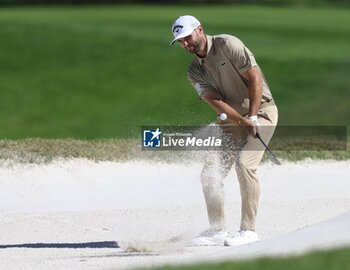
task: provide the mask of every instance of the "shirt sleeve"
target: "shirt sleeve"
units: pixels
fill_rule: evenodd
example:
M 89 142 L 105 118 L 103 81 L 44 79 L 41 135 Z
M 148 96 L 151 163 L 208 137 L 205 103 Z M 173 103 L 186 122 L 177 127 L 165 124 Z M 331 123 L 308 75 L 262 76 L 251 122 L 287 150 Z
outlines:
M 255 58 L 251 51 L 245 46 L 241 40 L 233 36 L 232 36 L 226 40 L 226 43 L 224 47 L 224 52 L 232 64 L 240 74 L 257 65 Z
M 212 86 L 207 82 L 198 74 L 195 71 L 190 68 L 187 73 L 188 79 L 198 94 L 201 99 L 211 91 L 214 90 Z

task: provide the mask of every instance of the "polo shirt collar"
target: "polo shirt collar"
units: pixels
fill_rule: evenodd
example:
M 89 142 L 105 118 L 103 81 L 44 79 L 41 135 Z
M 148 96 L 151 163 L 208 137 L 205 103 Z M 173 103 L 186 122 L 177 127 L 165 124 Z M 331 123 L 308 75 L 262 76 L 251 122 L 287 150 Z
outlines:
M 206 35 L 207 41 L 207 52 L 206 57 L 202 58 L 198 57 L 196 54 L 196 56 L 200 63 L 201 65 L 204 61 L 202 60 L 205 60 L 207 56 L 208 56 L 210 51 L 212 47 L 213 41 L 213 37 L 209 35 Z

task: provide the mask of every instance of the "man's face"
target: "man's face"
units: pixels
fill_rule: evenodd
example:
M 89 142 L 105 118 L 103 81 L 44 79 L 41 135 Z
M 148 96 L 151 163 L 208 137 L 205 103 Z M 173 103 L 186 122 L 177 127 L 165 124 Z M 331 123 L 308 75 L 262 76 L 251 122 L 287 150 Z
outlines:
M 183 38 L 177 40 L 179 42 L 181 47 L 185 49 L 189 52 L 193 54 L 198 53 L 200 50 L 202 43 L 200 36 L 197 29 L 195 29 L 192 33 L 192 34 Z

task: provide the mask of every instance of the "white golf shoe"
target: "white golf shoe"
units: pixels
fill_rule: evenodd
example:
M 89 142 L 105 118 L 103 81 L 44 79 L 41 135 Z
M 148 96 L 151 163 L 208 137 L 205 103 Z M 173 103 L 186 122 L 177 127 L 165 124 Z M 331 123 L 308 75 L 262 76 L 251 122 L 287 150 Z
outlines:
M 225 240 L 229 237 L 229 235 L 228 231 L 225 230 L 219 231 L 208 230 L 202 233 L 197 237 L 192 240 L 191 243 L 192 246 L 220 246 L 224 245 Z
M 224 245 L 227 246 L 237 246 L 252 243 L 258 241 L 259 241 L 259 239 L 257 233 L 253 231 L 247 230 L 242 230 L 238 232 L 231 238 L 227 238 L 224 242 Z

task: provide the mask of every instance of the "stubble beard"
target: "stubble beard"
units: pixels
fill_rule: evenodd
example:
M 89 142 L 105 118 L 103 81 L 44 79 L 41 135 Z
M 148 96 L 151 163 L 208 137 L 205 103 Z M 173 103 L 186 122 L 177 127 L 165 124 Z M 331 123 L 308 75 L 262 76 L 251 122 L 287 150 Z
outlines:
M 196 41 L 193 46 L 192 46 L 188 48 L 186 48 L 189 52 L 193 54 L 197 54 L 200 50 L 201 46 L 201 42 L 200 41 Z

